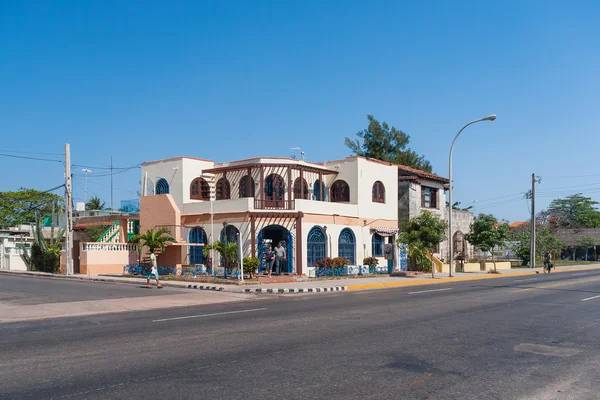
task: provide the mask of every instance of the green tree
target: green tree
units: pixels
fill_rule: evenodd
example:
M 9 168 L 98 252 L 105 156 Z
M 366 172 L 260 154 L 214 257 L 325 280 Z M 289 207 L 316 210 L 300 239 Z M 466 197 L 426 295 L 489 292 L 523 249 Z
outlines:
M 66 229 L 60 228 L 55 229 L 53 225 L 50 228 L 50 234 L 48 238 L 44 238 L 42 220 L 38 212 L 35 216 L 35 223 L 32 231 L 34 241 L 31 247 L 30 253 L 23 251 L 21 257 L 29 270 L 53 273 L 58 273 L 60 268 L 61 243 Z M 25 247 L 24 242 L 21 247 Z
M 353 140 L 347 137 L 345 139 L 345 145 L 351 149 L 357 155 L 403 165 L 429 172 L 431 172 L 432 168 L 430 162 L 407 147 L 410 140 L 410 136 L 392 126 L 391 128 L 386 122 L 381 123 L 374 119 L 372 115 L 367 116 L 369 121 L 368 128 L 357 133 L 358 138 Z
M 102 201 L 101 200 L 100 198 L 96 197 L 92 197 L 86 204 L 86 209 L 89 210 L 104 210 L 106 207 L 106 203 Z
M 501 223 L 499 224 L 497 219 L 492 214 L 479 214 L 474 220 L 470 227 L 470 231 L 469 234 L 465 235 L 465 239 L 474 246 L 485 252 L 490 252 L 494 266 L 494 272 L 496 272 L 496 264 L 494 252 L 495 248 L 501 248 L 505 247 L 509 234 L 509 228 L 507 224 Z
M 517 257 L 521 258 L 523 265 L 527 265 L 531 260 L 530 250 L 531 242 L 531 232 L 530 225 L 525 225 L 512 231 L 509 235 L 509 241 L 512 242 L 513 250 Z M 556 248 L 560 248 L 564 246 L 556 237 L 551 229 L 547 226 L 543 226 L 539 227 L 536 227 L 536 255 L 544 254 L 547 251 L 552 252 Z
M 418 270 L 428 271 L 431 266 L 431 261 L 428 260 L 427 256 L 432 257 L 434 250 L 440 242 L 444 240 L 447 225 L 437 214 L 424 210 L 420 215 L 408 222 L 400 224 L 400 231 L 398 239 L 398 244 L 404 244 L 408 245 L 409 255 L 412 263 L 416 265 Z
M 226 242 L 217 241 L 212 244 L 205 245 L 203 248 L 203 256 L 208 257 L 211 250 L 217 251 L 221 256 L 222 261 L 223 265 L 227 268 L 237 268 L 238 264 L 238 247 L 237 243 L 233 242 Z
M 107 231 L 108 227 L 105 225 L 92 225 L 84 228 L 85 233 L 88 237 L 90 242 L 95 242 Z
M 140 253 L 143 247 L 147 247 L 151 253 L 157 249 L 164 251 L 166 242 L 172 242 L 175 240 L 170 236 L 170 232 L 165 228 L 161 228 L 157 230 L 148 229 L 145 233 L 135 234 L 128 242 L 140 245 L 142 246 L 137 249 Z
M 9 227 L 24 224 L 36 223 L 36 211 L 42 217 L 52 214 L 53 207 L 62 204 L 62 199 L 58 195 L 47 192 L 43 192 L 33 189 L 22 188 L 15 192 L 13 191 L 0 192 L 0 227 Z
M 575 194 L 562 199 L 556 199 L 551 202 L 548 208 L 548 213 L 559 227 L 568 228 L 600 228 L 600 211 L 595 207 L 599 203 L 591 199 L 580 194 Z

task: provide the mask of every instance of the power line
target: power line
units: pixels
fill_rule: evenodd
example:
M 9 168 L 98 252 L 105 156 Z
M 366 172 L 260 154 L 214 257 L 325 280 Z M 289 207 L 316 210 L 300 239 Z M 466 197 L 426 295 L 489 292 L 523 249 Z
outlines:
M 96 178 L 103 177 L 120 174 L 140 167 L 141 165 L 140 163 L 139 165 L 133 166 L 123 170 L 117 171 L 119 172 L 110 173 L 96 174 L 92 176 L 88 176 L 90 177 L 87 179 L 92 179 Z M 83 175 L 74 175 L 80 177 Z
M 587 175 L 582 175 L 564 176 L 557 176 L 551 177 L 553 176 L 547 177 L 549 176 L 544 176 L 544 179 L 572 179 L 576 178 L 589 177 L 600 176 L 600 174 L 589 174 Z
M 20 151 L 10 150 L 0 150 L 0 152 L 5 153 L 27 154 L 44 155 L 57 155 L 62 156 L 65 154 L 61 153 L 38 152 Z
M 52 162 L 63 163 L 63 161 L 61 160 L 51 159 L 45 158 L 31 157 L 14 155 L 10 154 L 0 153 L 0 156 L 8 157 L 12 158 L 23 159 L 41 161 Z
M 112 169 L 110 167 L 106 167 L 92 166 L 86 165 L 72 164 L 73 167 L 85 168 L 89 169 L 110 170 Z M 127 170 L 139 167 L 142 164 L 135 164 L 137 165 L 126 167 L 113 167 L 112 170 Z

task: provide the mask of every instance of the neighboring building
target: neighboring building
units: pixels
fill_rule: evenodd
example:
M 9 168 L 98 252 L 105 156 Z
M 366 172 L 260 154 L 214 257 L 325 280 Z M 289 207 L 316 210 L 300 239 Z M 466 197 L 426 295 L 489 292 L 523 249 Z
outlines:
M 27 271 L 27 266 L 22 258 L 23 251 L 30 251 L 31 244 L 33 243 L 33 239 L 31 236 L 31 226 L 19 226 L 14 228 L 0 229 L 0 269 L 4 270 L 23 271 Z
M 400 223 L 409 221 L 418 216 L 424 209 L 440 216 L 442 220 L 448 222 L 448 208 L 446 204 L 446 191 L 450 182 L 447 178 L 427 172 L 400 165 L 398 165 L 398 218 Z M 470 226 L 473 221 L 473 215 L 470 211 L 453 209 L 453 234 L 455 259 L 460 260 L 467 260 L 473 257 L 473 247 L 463 238 L 470 230 Z M 449 260 L 449 251 L 448 240 L 441 242 L 436 252 L 444 260 Z

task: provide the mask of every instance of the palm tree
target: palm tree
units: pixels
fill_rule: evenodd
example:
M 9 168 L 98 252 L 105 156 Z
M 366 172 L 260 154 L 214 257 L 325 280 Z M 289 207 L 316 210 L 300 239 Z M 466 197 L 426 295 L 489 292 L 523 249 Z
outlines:
M 86 204 L 86 209 L 89 210 L 104 210 L 106 206 L 106 203 L 101 201 L 101 199 L 97 197 L 92 197 Z
M 208 244 L 203 247 L 203 255 L 208 257 L 210 250 L 216 250 L 221 256 L 223 261 L 223 265 L 227 268 L 232 268 L 237 267 L 238 249 L 237 243 L 233 242 L 226 242 L 217 241 L 212 244 Z
M 142 233 L 134 235 L 129 241 L 129 243 L 140 244 L 142 245 L 138 249 L 139 252 L 144 247 L 148 247 L 150 252 L 154 252 L 158 248 L 161 252 L 164 251 L 165 243 L 169 241 L 174 241 L 174 238 L 171 237 L 169 230 L 163 227 L 157 230 L 148 229 L 146 233 Z

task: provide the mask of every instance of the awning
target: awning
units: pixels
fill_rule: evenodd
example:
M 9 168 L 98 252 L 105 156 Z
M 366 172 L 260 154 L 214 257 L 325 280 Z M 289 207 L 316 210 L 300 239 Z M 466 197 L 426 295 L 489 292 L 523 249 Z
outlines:
M 399 228 L 390 228 L 378 227 L 374 227 L 372 228 L 371 229 L 371 233 L 376 233 L 384 237 L 388 237 L 396 235 L 399 231 Z

